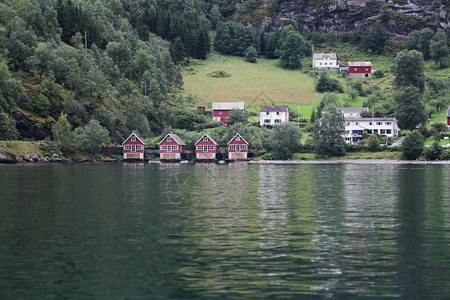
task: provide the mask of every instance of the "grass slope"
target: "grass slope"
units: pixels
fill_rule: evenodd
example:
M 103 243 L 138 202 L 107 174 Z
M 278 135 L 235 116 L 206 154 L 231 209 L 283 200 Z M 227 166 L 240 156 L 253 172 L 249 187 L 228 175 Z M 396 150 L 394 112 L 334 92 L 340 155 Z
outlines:
M 211 102 L 233 102 L 238 101 L 245 102 L 247 107 L 257 107 L 265 104 L 280 103 L 303 104 L 319 103 L 322 95 L 316 92 L 314 88 L 315 83 L 313 78 L 299 71 L 286 70 L 281 68 L 278 64 L 278 60 L 271 60 L 261 59 L 255 64 L 244 61 L 241 57 L 225 56 L 214 53 L 212 53 L 206 61 L 194 60 L 189 67 L 183 72 L 185 93 L 196 97 L 199 105 L 204 105 L 211 108 Z M 223 78 L 217 78 L 207 75 L 216 71 L 224 71 L 232 76 Z

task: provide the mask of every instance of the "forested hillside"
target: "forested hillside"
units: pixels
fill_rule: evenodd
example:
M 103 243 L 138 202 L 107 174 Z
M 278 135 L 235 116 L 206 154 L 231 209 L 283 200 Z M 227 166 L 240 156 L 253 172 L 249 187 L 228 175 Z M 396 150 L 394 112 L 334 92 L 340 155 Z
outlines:
M 205 58 L 210 49 L 209 31 L 210 23 L 204 13 L 203 1 L 113 1 L 105 0 L 83 1 L 59 0 L 8 0 L 0 3 L 0 139 L 42 139 L 52 135 L 51 126 L 63 113 L 73 128 L 82 127 L 94 119 L 107 130 L 114 143 L 120 142 L 133 130 L 138 130 L 143 137 L 147 137 L 168 125 L 167 121 L 174 110 L 171 105 L 184 102 L 183 98 L 171 96 L 183 86 L 180 68 L 175 62 L 185 57 Z
M 192 61 L 207 58 L 212 46 L 219 53 L 244 57 L 247 62 L 256 62 L 258 57 L 279 59 L 279 67 L 298 70 L 303 68 L 302 61 L 311 55 L 311 45 L 325 50 L 340 43 L 356 47 L 369 55 L 394 54 L 403 49 L 422 51 L 425 59 L 432 59 L 444 66 L 448 58 L 449 31 L 436 28 L 448 28 L 448 1 L 381 1 L 269 0 L 87 0 L 7 0 L 0 2 L 0 140 L 39 140 L 56 137 L 60 147 L 74 146 L 83 150 L 88 136 L 98 133 L 101 142 L 121 143 L 134 129 L 145 139 L 171 128 L 190 129 L 211 126 L 207 118 L 195 112 L 196 100 L 183 93 L 182 67 L 188 69 Z M 412 31 L 406 43 L 388 42 L 389 37 L 394 38 L 405 28 L 404 34 Z M 430 96 L 443 98 L 446 94 L 441 90 Z

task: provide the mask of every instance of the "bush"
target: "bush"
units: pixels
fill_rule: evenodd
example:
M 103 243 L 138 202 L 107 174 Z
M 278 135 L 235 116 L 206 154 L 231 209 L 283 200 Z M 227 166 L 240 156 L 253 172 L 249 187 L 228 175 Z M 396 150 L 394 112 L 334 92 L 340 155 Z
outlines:
M 245 55 L 244 57 L 247 62 L 255 63 L 257 62 L 257 58 L 258 54 L 256 50 L 253 46 L 249 46 L 251 47 L 248 47 L 245 53 Z
M 344 91 L 341 85 L 337 80 L 330 78 L 328 74 L 324 72 L 325 73 L 321 73 L 320 77 L 316 85 L 316 90 L 319 92 L 332 92 L 336 91 L 340 92 Z
M 422 153 L 424 148 L 424 139 L 422 135 L 417 131 L 410 133 L 405 139 L 402 145 L 402 152 L 405 159 L 410 160 L 414 160 L 418 158 Z
M 432 145 L 432 146 L 426 149 L 426 159 L 429 160 L 434 160 L 438 159 L 443 151 L 443 147 L 440 145 L 439 141 L 435 141 Z
M 378 70 L 373 73 L 373 77 L 376 79 L 382 78 L 384 77 L 384 73 L 380 70 Z

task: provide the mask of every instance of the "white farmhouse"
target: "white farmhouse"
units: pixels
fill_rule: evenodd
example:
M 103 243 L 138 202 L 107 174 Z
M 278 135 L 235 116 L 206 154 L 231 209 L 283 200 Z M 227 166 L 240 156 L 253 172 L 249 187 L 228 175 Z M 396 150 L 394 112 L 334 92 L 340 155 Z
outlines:
M 361 140 L 363 131 L 369 134 L 377 133 L 378 135 L 388 137 L 397 137 L 400 132 L 395 118 L 345 118 L 345 132 L 344 136 L 346 143 L 357 143 Z
M 270 125 L 280 124 L 282 123 L 289 122 L 289 110 L 288 106 L 262 106 L 260 109 L 260 124 L 261 126 Z
M 370 111 L 368 107 L 349 107 L 347 108 L 338 108 L 341 112 L 345 119 L 346 118 L 359 118 L 361 113 L 366 111 Z
M 339 67 L 336 54 L 334 53 L 314 53 L 313 56 L 313 60 L 312 64 L 313 70 L 337 70 Z

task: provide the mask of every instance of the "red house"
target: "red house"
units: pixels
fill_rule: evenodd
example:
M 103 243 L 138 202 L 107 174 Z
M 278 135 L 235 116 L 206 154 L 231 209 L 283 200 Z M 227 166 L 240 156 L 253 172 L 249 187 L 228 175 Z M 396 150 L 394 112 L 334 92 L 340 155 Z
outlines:
M 196 154 L 196 158 L 199 159 L 216 159 L 216 154 L 218 146 L 217 142 L 214 141 L 209 135 L 205 133 L 195 144 Z
M 184 141 L 177 135 L 172 133 L 167 134 L 159 144 L 160 158 L 162 160 L 181 160 L 181 154 L 185 149 L 186 145 Z
M 237 159 L 247 159 L 248 150 L 248 146 L 249 144 L 238 132 L 228 143 L 228 159 L 232 160 Z
M 242 110 L 243 114 L 244 113 L 245 107 L 245 103 L 243 102 L 213 102 L 212 106 L 212 110 L 213 120 L 222 122 L 226 127 L 227 123 L 227 120 L 229 116 L 229 112 L 232 110 Z
M 446 117 L 447 117 L 447 126 L 450 127 L 450 107 L 449 105 L 448 109 Z
M 371 62 L 349 62 L 348 65 L 348 74 L 349 76 L 362 77 L 371 77 L 372 68 L 371 66 Z
M 123 149 L 124 160 L 125 159 L 139 159 L 143 160 L 144 158 L 144 148 L 145 144 L 134 132 L 122 143 Z

